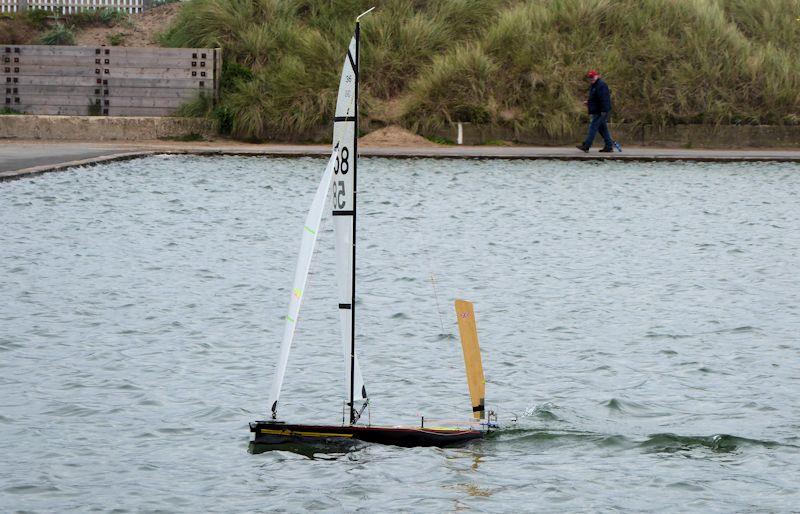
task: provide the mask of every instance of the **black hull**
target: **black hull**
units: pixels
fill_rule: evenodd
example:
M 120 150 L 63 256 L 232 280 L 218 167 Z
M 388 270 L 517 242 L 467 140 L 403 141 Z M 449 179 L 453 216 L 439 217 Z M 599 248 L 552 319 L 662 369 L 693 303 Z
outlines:
M 328 447 L 350 447 L 361 442 L 408 447 L 419 447 L 428 446 L 441 447 L 461 445 L 470 441 L 484 437 L 485 432 L 481 430 L 466 429 L 434 428 L 384 427 L 370 426 L 341 426 L 290 424 L 259 421 L 250 424 L 250 429 L 255 435 L 251 445 L 259 450 L 280 449 L 300 444 L 322 445 Z

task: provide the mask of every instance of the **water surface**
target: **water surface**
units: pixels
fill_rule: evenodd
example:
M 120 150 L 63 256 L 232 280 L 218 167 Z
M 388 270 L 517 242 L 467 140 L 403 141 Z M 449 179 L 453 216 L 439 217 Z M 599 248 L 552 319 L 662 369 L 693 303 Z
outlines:
M 488 402 L 504 421 L 516 416 L 519 423 L 482 442 L 457 449 L 369 447 L 347 454 L 305 456 L 284 452 L 248 455 L 248 421 L 263 419 L 305 213 L 324 166 L 324 159 L 158 156 L 0 183 L 0 465 L 0 511 L 235 511 L 384 511 L 793 511 L 800 505 L 800 342 L 800 208 L 800 167 L 796 164 L 735 164 L 363 159 L 359 165 L 358 349 L 376 423 L 417 422 L 419 415 L 458 419 L 469 412 L 469 402 L 452 306 L 455 297 L 474 301 L 487 379 Z M 279 411 L 288 421 L 334 423 L 341 421 L 343 390 L 333 269 L 333 234 L 330 218 L 324 225 Z

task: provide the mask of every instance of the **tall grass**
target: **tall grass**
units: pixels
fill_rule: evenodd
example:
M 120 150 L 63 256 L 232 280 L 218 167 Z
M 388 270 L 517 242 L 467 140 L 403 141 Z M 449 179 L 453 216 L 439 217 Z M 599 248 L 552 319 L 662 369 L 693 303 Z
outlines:
M 45 45 L 75 45 L 75 33 L 74 26 L 68 26 L 61 23 L 57 23 L 41 36 L 38 43 Z
M 390 98 L 403 91 L 409 82 L 415 78 L 424 64 L 448 47 L 449 36 L 442 26 L 422 13 L 413 13 L 409 2 L 395 2 L 393 6 L 378 14 L 370 22 L 370 29 L 364 31 L 364 43 L 361 54 L 364 86 L 373 94 L 381 98 Z
M 733 24 L 747 37 L 762 44 L 770 43 L 779 48 L 796 51 L 800 48 L 800 4 L 800 0 L 721 0 L 721 5 L 729 21 Z
M 400 105 L 401 109 L 373 109 L 384 114 L 383 122 L 399 122 L 424 132 L 456 120 L 507 126 L 519 130 L 540 130 L 553 135 L 566 134 L 582 123 L 587 85 L 582 77 L 589 68 L 600 69 L 613 91 L 615 120 L 643 124 L 710 123 L 800 123 L 800 0 L 493 0 L 383 0 L 375 12 L 364 20 L 362 34 L 362 115 L 369 118 L 372 106 Z M 375 3 L 366 0 L 190 0 L 161 40 L 167 46 L 223 46 L 225 60 L 247 69 L 250 74 L 224 75 L 221 105 L 233 133 L 242 138 L 312 139 L 329 123 L 345 49 L 352 34 L 354 17 Z
M 405 115 L 405 122 L 418 129 L 429 132 L 439 127 L 444 123 L 456 122 L 489 123 L 495 122 L 497 118 L 497 106 L 492 94 L 492 84 L 499 69 L 496 63 L 478 47 L 462 46 L 434 59 L 410 86 L 412 92 Z

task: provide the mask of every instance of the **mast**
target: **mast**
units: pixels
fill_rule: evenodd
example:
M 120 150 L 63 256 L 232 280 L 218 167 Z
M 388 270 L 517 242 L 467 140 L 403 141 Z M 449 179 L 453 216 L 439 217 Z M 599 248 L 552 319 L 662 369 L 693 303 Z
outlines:
M 353 213 L 352 232 L 352 278 L 351 321 L 350 368 L 350 393 L 349 397 L 350 409 L 350 424 L 354 425 L 358 418 L 354 400 L 355 388 L 355 317 L 356 295 L 356 237 L 357 215 L 357 174 L 358 152 L 359 120 L 359 109 L 358 105 L 360 70 L 360 19 L 376 8 L 373 7 L 356 17 L 355 40 L 354 72 L 355 76 L 354 91 L 354 115 L 353 152 L 353 167 L 352 171 L 353 187 L 353 202 L 352 209 Z
M 360 40 L 360 21 L 357 17 L 355 31 L 355 70 L 354 117 L 355 115 L 353 142 L 353 203 L 352 208 L 353 212 L 352 235 L 352 287 L 351 310 L 350 380 L 350 394 L 349 398 L 350 410 L 350 425 L 356 424 L 356 412 L 354 400 L 355 349 L 356 279 L 356 236 L 357 214 L 357 186 L 358 138 L 359 116 L 358 101 L 360 66 L 359 54 Z
M 332 204 L 336 251 L 339 318 L 341 334 L 342 365 L 350 376 L 343 382 L 345 397 L 349 400 L 351 425 L 355 424 L 369 401 L 355 351 L 355 323 L 353 313 L 355 301 L 356 270 L 355 177 L 357 162 L 358 107 L 358 63 L 360 31 L 358 22 L 370 9 L 356 18 L 355 32 L 349 43 L 343 64 L 333 121 L 333 135 L 332 154 L 306 220 L 289 309 L 286 319 L 283 341 L 269 400 L 272 419 L 276 419 L 278 400 L 287 366 L 289 353 L 293 338 L 322 214 L 327 191 L 333 185 Z M 360 408 L 356 408 L 355 401 L 357 393 L 364 402 Z

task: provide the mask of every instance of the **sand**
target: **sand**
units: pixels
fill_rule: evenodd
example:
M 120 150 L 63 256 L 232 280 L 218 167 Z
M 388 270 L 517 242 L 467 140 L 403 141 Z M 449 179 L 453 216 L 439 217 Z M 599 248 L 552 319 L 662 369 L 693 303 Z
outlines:
M 179 3 L 167 4 L 149 9 L 142 13 L 129 15 L 132 26 L 120 25 L 112 27 L 88 27 L 76 33 L 76 46 L 111 46 L 108 37 L 114 34 L 124 34 L 124 39 L 120 46 L 131 47 L 155 47 L 159 46 L 155 41 L 156 35 L 166 30 L 173 19 L 181 10 L 183 4 Z
M 365 147 L 438 147 L 439 145 L 396 125 L 391 125 L 372 132 L 364 136 L 359 139 L 359 145 Z

